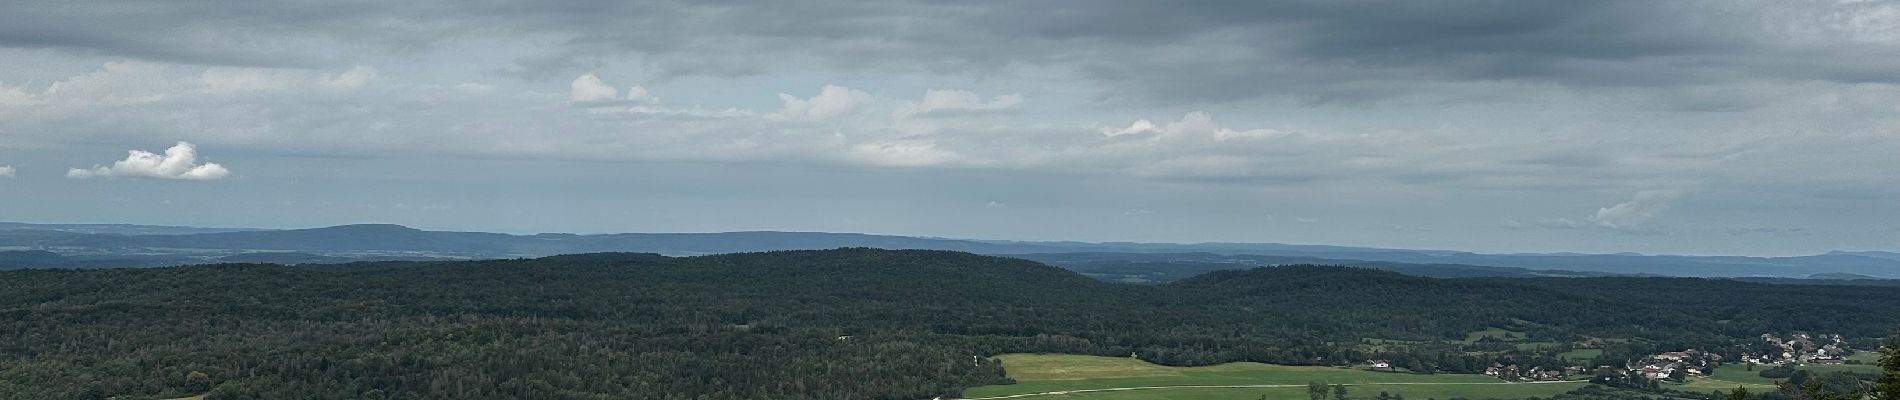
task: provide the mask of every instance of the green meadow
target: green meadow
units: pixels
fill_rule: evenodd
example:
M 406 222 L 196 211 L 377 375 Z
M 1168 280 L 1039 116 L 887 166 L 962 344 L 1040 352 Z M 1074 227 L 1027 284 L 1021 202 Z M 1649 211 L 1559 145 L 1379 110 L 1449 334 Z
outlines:
M 1489 376 L 1460 374 L 1429 375 L 1383 372 L 1352 368 L 1274 365 L 1255 363 L 1233 363 L 1200 367 L 1167 367 L 1131 358 L 1066 355 L 1012 354 L 997 357 L 1017 384 L 977 387 L 965 391 L 964 398 L 978 399 L 1027 394 L 1015 398 L 1044 399 L 1221 399 L 1250 400 L 1264 395 L 1271 399 L 1306 399 L 1306 383 L 1313 382 L 1348 385 L 1349 396 L 1355 398 L 1375 397 L 1382 391 L 1417 399 L 1464 397 L 1472 399 L 1546 397 L 1587 385 L 1583 382 L 1533 383 L 1505 383 Z M 1106 389 L 1127 389 L 1074 393 L 1033 395 L 1041 393 Z

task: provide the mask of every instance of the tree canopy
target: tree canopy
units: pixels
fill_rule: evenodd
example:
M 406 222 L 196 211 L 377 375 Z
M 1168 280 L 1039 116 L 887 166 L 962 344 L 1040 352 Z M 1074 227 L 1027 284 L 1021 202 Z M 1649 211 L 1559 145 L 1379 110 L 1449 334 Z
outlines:
M 968 386 L 1010 383 L 994 354 L 1032 352 L 1128 356 L 1169 365 L 1203 365 L 1236 361 L 1315 365 L 1385 359 L 1425 372 L 1477 372 L 1496 362 L 1562 365 L 1563 360 L 1512 352 L 1472 352 L 1493 343 L 1460 343 L 1470 331 L 1512 326 L 1534 340 L 1566 341 L 1587 336 L 1636 338 L 1624 348 L 1605 348 L 1605 357 L 1624 357 L 1662 346 L 1733 342 L 1711 315 L 1664 301 L 1633 302 L 1524 282 L 1432 279 L 1354 268 L 1295 266 L 1218 272 L 1166 285 L 1139 286 L 1104 283 L 1061 269 L 1023 260 L 949 252 L 844 249 L 679 257 L 618 253 L 470 262 L 388 262 L 300 267 L 234 264 L 148 269 L 0 271 L 0 399 L 146 399 L 208 394 L 210 399 L 569 399 L 912 399 L 955 395 Z M 1406 348 L 1368 348 L 1365 338 L 1412 341 Z

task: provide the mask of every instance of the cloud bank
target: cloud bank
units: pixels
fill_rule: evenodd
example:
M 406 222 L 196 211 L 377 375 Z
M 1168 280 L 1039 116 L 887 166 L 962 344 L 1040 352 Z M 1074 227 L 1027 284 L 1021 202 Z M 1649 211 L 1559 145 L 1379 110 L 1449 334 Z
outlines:
M 198 164 L 195 145 L 185 142 L 179 142 L 161 155 L 142 150 L 130 150 L 127 157 L 108 166 L 95 166 L 89 169 L 75 168 L 68 171 L 67 178 L 82 179 L 97 177 L 132 177 L 177 180 L 215 180 L 227 177 L 231 172 L 220 164 L 208 163 Z

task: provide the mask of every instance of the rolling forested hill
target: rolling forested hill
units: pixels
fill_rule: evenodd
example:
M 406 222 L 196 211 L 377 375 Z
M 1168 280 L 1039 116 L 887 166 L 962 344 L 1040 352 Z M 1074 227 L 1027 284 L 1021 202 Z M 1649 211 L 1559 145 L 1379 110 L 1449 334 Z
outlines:
M 1800 284 L 1775 284 L 1727 279 L 1637 277 L 1601 277 L 1595 278 L 1477 279 L 1485 283 L 1523 285 L 1569 294 L 1601 298 L 1624 303 L 1666 304 L 1668 308 L 1697 317 L 1691 321 L 1715 320 L 1722 322 L 1713 326 L 1730 336 L 1742 336 L 1769 331 L 1813 330 L 1863 337 L 1879 337 L 1890 333 L 1900 321 L 1900 287 L 1858 284 L 1839 281 L 1832 285 Z
M 676 257 L 623 253 L 469 262 L 385 262 L 296 267 L 238 264 L 142 269 L 0 271 L 0 399 L 167 398 L 209 393 L 209 399 L 353 398 L 918 399 L 955 394 L 966 387 L 1007 382 L 1000 365 L 986 358 L 1000 353 L 1039 352 L 1128 356 L 1171 365 L 1200 365 L 1242 360 L 1286 364 L 1332 364 L 1399 356 L 1427 371 L 1470 372 L 1502 356 L 1456 347 L 1420 346 L 1406 351 L 1359 347 L 1360 340 L 1457 341 L 1473 330 L 1509 327 L 1541 340 L 1560 341 L 1584 335 L 1712 348 L 1748 332 L 1778 329 L 1831 329 L 1862 334 L 1893 326 L 1897 311 L 1846 306 L 1815 319 L 1801 295 L 1827 286 L 1766 285 L 1704 280 L 1641 280 L 1643 287 L 1598 280 L 1444 280 L 1355 268 L 1300 266 L 1223 271 L 1164 285 L 1114 285 L 1032 261 L 950 252 L 843 249 Z M 1744 285 L 1748 297 L 1781 307 L 1743 307 L 1707 296 L 1728 285 Z M 1900 299 L 1900 289 L 1863 287 L 1852 293 L 1872 302 Z M 1631 290 L 1654 294 L 1630 299 Z
M 860 247 L 956 251 L 1025 257 L 1109 279 L 1165 282 L 1212 270 L 1242 268 L 1266 264 L 1318 263 L 1363 266 L 1435 277 L 1512 277 L 1535 276 L 1641 275 L 1716 277 L 1834 277 L 1900 278 L 1900 254 L 1876 251 L 1840 252 L 1794 257 L 1692 256 L 1557 253 L 1485 254 L 1468 252 L 1263 243 L 1169 243 L 996 241 L 823 232 L 769 232 L 568 234 L 552 233 L 525 235 L 479 232 L 430 231 L 389 224 L 348 225 L 306 229 L 270 230 L 122 225 L 51 225 L 0 223 L 0 268 L 163 266 L 223 262 L 225 257 L 261 262 L 312 263 L 383 260 L 519 258 L 594 252 L 640 252 L 680 255 Z M 17 251 L 57 252 L 59 259 Z
M 1214 271 L 1244 269 L 1274 265 L 1342 265 L 1391 271 L 1409 275 L 1442 278 L 1504 277 L 1512 278 L 1606 276 L 1615 275 L 1610 273 L 1557 270 L 1536 270 L 1523 268 L 1446 264 L 1421 264 L 1305 257 L 1239 254 L 1222 254 L 1202 252 L 1188 253 L 1145 253 L 1082 252 L 1078 253 L 1047 253 L 1013 254 L 1009 256 L 1041 262 L 1071 270 L 1102 280 L 1132 283 L 1166 283 Z

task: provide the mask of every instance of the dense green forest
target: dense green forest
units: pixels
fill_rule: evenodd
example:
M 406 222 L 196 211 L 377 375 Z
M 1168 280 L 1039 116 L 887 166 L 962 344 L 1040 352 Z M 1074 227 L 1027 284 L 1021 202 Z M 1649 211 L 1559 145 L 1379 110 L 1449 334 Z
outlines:
M 1455 344 L 1471 331 L 1506 327 L 1540 340 L 1567 341 L 1590 337 L 1628 338 L 1603 358 L 1693 346 L 1716 348 L 1765 331 L 1836 331 L 1870 339 L 1895 323 L 1900 310 L 1867 304 L 1900 304 L 1900 289 L 1872 287 L 1786 286 L 1711 280 L 1501 279 L 1432 279 L 1368 269 L 1298 266 L 1215 272 L 1165 285 L 1113 285 L 1031 261 L 948 252 L 844 249 L 753 253 L 674 258 L 648 254 L 596 254 L 499 261 L 364 263 L 322 266 L 234 264 L 149 269 L 0 271 L 0 399 L 162 398 L 201 394 L 218 399 L 503 399 L 922 399 L 957 394 L 964 387 L 1008 382 L 992 355 L 1022 351 L 1127 356 L 1175 366 L 1251 361 L 1285 364 L 1340 364 L 1380 357 L 1419 371 L 1472 372 L 1498 361 L 1557 362 L 1510 350 L 1471 351 L 1487 343 Z M 1404 347 L 1364 347 L 1371 338 L 1418 344 Z
M 1605 277 L 1582 279 L 1548 278 L 1526 279 L 1481 279 L 1489 283 L 1523 285 L 1551 289 L 1565 293 L 1597 297 L 1624 302 L 1655 302 L 1667 304 L 1671 309 L 1723 322 L 1712 326 L 1727 335 L 1740 337 L 1768 332 L 1786 332 L 1800 330 L 1835 333 L 1862 338 L 1886 337 L 1900 321 L 1900 287 L 1866 285 L 1840 285 L 1772 284 L 1725 279 Z

